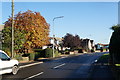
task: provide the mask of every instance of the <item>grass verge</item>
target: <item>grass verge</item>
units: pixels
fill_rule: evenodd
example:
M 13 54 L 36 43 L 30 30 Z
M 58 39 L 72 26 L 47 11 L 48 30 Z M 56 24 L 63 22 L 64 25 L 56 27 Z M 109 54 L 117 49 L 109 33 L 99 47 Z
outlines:
M 103 54 L 98 60 L 98 61 L 101 60 L 108 60 L 109 56 L 109 53 L 105 54 Z
M 115 66 L 120 67 L 120 64 L 115 64 Z

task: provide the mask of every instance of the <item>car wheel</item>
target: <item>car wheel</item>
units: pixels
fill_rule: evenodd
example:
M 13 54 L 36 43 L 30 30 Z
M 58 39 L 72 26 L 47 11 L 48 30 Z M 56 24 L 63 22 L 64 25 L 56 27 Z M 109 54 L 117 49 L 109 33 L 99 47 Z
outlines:
M 17 66 L 13 66 L 12 71 L 13 76 L 14 75 L 17 74 L 18 71 L 18 67 Z

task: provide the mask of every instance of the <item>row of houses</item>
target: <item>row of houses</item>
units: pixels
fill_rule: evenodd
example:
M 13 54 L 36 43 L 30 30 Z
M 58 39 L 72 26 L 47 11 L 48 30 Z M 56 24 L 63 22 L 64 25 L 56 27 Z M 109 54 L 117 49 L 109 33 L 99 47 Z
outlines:
M 95 44 L 94 40 L 86 39 L 81 39 L 81 45 L 84 51 L 85 49 L 86 52 L 90 52 L 91 50 L 96 51 L 97 50 L 106 49 L 107 52 L 109 45 L 110 44 L 100 44 L 102 43 Z M 54 43 L 55 48 L 60 50 L 71 49 L 68 47 L 61 47 L 61 45 L 63 42 L 63 38 L 61 38 L 55 37 L 53 41 L 53 37 L 50 37 L 49 42 L 50 40 L 50 44 L 47 46 L 42 48 L 44 49 L 48 47 L 51 47 L 52 49 Z
M 61 45 L 63 42 L 63 38 L 55 37 L 53 41 L 53 37 L 50 37 L 49 42 L 50 40 L 50 44 L 46 46 L 43 46 L 42 50 L 43 49 L 44 49 L 48 47 L 51 47 L 52 49 L 54 43 L 55 48 L 59 50 L 71 49 L 68 47 L 61 47 Z M 89 51 L 93 50 L 91 49 L 95 50 L 95 45 L 94 40 L 86 39 L 81 39 L 81 47 L 88 52 Z
M 108 50 L 109 46 L 109 44 L 103 44 L 99 43 L 95 45 L 96 49 L 97 50 L 104 49 Z

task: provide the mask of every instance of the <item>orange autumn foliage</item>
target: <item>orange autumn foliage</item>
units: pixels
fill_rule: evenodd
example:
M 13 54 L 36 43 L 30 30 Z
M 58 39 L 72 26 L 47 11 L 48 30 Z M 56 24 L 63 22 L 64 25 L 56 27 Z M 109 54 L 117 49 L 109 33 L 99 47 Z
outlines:
M 48 24 L 43 16 L 41 16 L 39 12 L 33 12 L 29 10 L 27 11 L 22 13 L 20 12 L 16 15 L 15 15 L 14 19 L 15 25 L 14 23 L 15 28 L 17 28 L 21 30 L 24 30 L 25 31 L 25 35 L 26 41 L 24 45 L 24 46 L 26 49 L 37 48 L 41 47 L 45 45 L 49 44 L 49 36 L 48 38 L 49 34 L 49 24 Z M 8 21 L 5 22 L 5 27 L 11 26 L 12 19 L 10 18 L 9 17 Z

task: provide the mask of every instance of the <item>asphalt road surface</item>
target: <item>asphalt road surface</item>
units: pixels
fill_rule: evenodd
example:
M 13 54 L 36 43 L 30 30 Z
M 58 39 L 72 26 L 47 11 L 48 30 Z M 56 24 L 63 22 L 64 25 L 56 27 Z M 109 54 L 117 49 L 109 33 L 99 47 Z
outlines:
M 49 61 L 42 63 L 27 67 L 23 68 L 22 68 L 17 72 L 19 73 L 15 75 L 7 74 L 2 75 L 2 80 L 19 80 L 17 79 L 22 80 L 33 80 L 37 79 L 35 80 L 44 79 L 42 80 L 47 79 L 63 79 L 61 80 L 66 79 L 89 79 L 90 72 L 92 63 L 102 55 L 104 54 L 104 52 L 102 53 L 93 53 L 78 55 L 76 55 L 64 58 L 61 58 Z

